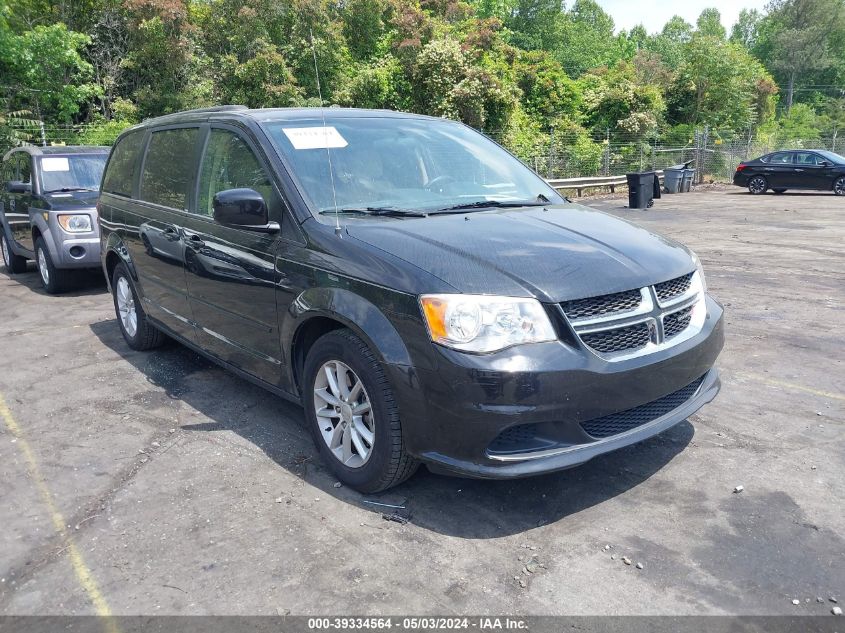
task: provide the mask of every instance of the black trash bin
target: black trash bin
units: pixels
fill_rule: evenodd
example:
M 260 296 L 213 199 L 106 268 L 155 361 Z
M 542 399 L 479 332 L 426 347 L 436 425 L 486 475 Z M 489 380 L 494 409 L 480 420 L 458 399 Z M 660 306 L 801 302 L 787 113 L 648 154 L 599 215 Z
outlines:
M 634 208 L 645 209 L 650 207 L 655 196 L 655 192 L 660 190 L 656 186 L 656 174 L 653 172 L 637 172 L 626 174 L 627 181 L 629 192 L 629 201 L 628 208 Z

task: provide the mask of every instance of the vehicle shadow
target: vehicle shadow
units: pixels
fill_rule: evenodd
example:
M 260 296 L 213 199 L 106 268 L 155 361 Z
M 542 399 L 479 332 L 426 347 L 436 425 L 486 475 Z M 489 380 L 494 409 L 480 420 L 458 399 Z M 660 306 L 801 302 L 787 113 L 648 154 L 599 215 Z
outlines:
M 423 467 L 408 482 L 378 495 L 363 495 L 346 487 L 336 488 L 334 478 L 324 465 L 305 426 L 302 409 L 232 374 L 178 343 L 170 341 L 163 348 L 150 352 L 135 352 L 126 346 L 115 319 L 91 324 L 90 328 L 102 343 L 118 353 L 142 373 L 150 384 L 165 391 L 168 397 L 181 400 L 211 421 L 181 425 L 182 432 L 208 432 L 231 431 L 253 444 L 279 465 L 320 491 L 373 513 L 372 523 L 381 525 L 383 514 L 397 514 L 399 519 L 438 533 L 462 538 L 485 539 L 521 533 L 541 525 L 553 523 L 626 492 L 644 482 L 668 463 L 689 444 L 694 434 L 694 427 L 686 421 L 661 435 L 641 443 L 595 459 L 580 467 L 547 475 L 512 481 L 469 480 L 432 474 Z M 404 506 L 399 509 L 367 504 L 365 500 Z
M 68 296 L 72 297 L 102 294 L 107 288 L 105 277 L 100 269 L 73 271 L 66 290 L 55 296 L 60 297 Z M 33 262 L 29 262 L 26 272 L 14 274 L 5 273 L 8 278 L 36 294 L 52 297 L 44 289 L 38 271 Z
M 751 194 L 746 188 L 738 188 L 735 190 L 727 190 L 725 195 L 737 195 L 751 197 L 758 197 L 762 198 L 771 197 L 803 197 L 826 196 L 835 196 L 834 192 L 827 190 L 788 190 L 782 193 L 776 193 L 770 190 L 762 194 Z

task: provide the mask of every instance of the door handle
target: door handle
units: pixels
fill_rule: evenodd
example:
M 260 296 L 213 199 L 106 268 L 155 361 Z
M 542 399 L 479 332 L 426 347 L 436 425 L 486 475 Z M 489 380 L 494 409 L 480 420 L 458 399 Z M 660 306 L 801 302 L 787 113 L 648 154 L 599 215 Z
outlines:
M 805 170 L 800 168 L 796 168 L 795 171 L 798 172 L 804 172 Z
M 179 235 L 175 228 L 176 227 L 168 226 L 163 231 L 163 237 L 169 241 L 175 241 L 179 240 Z

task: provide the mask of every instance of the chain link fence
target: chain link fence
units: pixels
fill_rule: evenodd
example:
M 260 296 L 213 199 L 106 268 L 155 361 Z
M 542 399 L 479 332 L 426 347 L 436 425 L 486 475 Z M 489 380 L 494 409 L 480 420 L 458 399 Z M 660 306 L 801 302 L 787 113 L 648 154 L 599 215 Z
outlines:
M 779 139 L 768 136 L 738 136 L 735 132 L 714 130 L 705 127 L 692 131 L 682 144 L 676 132 L 673 139 L 670 132 L 649 137 L 639 137 L 607 131 L 603 137 L 596 138 L 585 135 L 552 135 L 547 150 L 522 159 L 544 178 L 560 178 L 620 175 L 638 171 L 659 170 L 689 161 L 696 170 L 695 182 L 730 182 L 737 166 L 741 162 L 779 149 L 825 149 L 845 155 L 845 134 L 813 139 Z M 0 129 L 0 156 L 12 147 L 23 142 L 37 145 L 95 143 L 99 144 L 104 142 L 96 132 L 103 129 L 95 125 L 54 125 L 50 124 L 20 125 L 8 121 L 5 130 Z
M 720 132 L 703 128 L 694 132 L 686 144 L 657 136 L 649 138 L 637 138 L 609 133 L 599 139 L 573 135 L 554 138 L 547 151 L 529 157 L 525 162 L 542 176 L 549 179 L 579 177 L 622 175 L 632 172 L 658 170 L 688 162 L 696 170 L 695 183 L 710 182 L 730 182 L 739 163 L 780 149 L 824 149 L 845 155 L 845 138 L 835 135 L 810 139 L 780 139 L 769 136 L 737 136 L 733 133 Z

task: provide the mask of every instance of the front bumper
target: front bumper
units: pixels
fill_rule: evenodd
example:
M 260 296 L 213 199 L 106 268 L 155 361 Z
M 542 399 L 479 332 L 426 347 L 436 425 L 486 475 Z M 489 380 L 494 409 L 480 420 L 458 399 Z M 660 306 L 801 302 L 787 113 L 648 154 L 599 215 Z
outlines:
M 516 478 L 570 468 L 600 455 L 647 439 L 686 419 L 718 394 L 720 383 L 714 364 L 724 342 L 721 305 L 708 296 L 706 326 L 692 338 L 657 352 L 611 364 L 583 349 L 560 342 L 522 346 L 491 355 L 469 355 L 438 348 L 440 357 L 434 370 L 413 370 L 388 366 L 397 393 L 407 450 L 427 464 L 432 470 L 480 478 Z M 674 393 L 685 393 L 684 400 L 641 423 L 616 434 L 600 437 L 588 434 L 589 423 L 664 400 Z M 512 444 L 505 452 L 498 449 L 507 433 L 526 441 L 522 449 Z M 521 429 L 537 429 L 536 437 L 521 433 Z
M 69 237 L 63 235 L 64 239 L 58 243 L 58 259 L 57 266 L 61 268 L 96 268 L 100 266 L 100 237 L 75 238 Z

